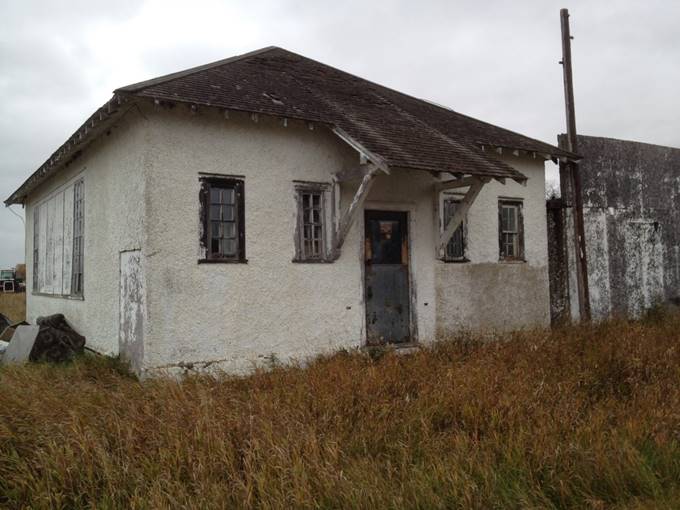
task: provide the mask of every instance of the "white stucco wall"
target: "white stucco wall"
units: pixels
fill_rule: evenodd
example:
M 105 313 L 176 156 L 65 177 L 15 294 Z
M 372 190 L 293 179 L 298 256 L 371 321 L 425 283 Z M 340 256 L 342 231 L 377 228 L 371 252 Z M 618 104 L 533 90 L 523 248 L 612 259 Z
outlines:
M 44 183 L 28 196 L 26 209 L 27 320 L 32 323 L 40 316 L 63 313 L 70 324 L 86 337 L 88 346 L 99 351 L 114 354 L 118 354 L 119 296 L 119 251 L 141 248 L 143 237 L 143 212 L 145 123 L 136 111 L 131 111 L 111 130 L 110 135 L 104 135 L 66 168 Z M 84 238 L 84 289 L 82 299 L 37 294 L 33 292 L 33 206 L 40 203 L 60 190 L 69 186 L 81 176 L 84 180 L 85 233 Z
M 197 114 L 182 106 L 169 109 L 148 105 L 132 110 L 114 131 L 86 151 L 84 156 L 29 197 L 26 224 L 28 282 L 32 277 L 32 205 L 82 174 L 85 180 L 85 283 L 84 300 L 28 295 L 28 317 L 33 322 L 37 316 L 60 312 L 87 338 L 89 346 L 111 354 L 118 351 L 120 308 L 120 252 L 140 249 L 143 295 L 143 348 L 134 347 L 134 366 L 150 374 L 191 368 L 214 368 L 240 372 L 273 359 L 288 361 L 363 345 L 365 337 L 363 211 L 347 236 L 340 258 L 332 263 L 295 263 L 295 181 L 331 182 L 332 174 L 357 168 L 359 156 L 322 125 L 311 130 L 306 123 L 262 117 L 256 123 L 246 114 L 232 113 L 227 120 L 217 111 L 202 108 Z M 507 155 L 506 160 L 530 178 L 527 185 L 487 183 L 467 215 L 467 263 L 446 263 L 436 260 L 435 245 L 439 220 L 435 216 L 433 185 L 436 179 L 427 172 L 398 169 L 377 178 L 363 208 L 408 212 L 413 328 L 417 342 L 428 342 L 459 329 L 507 329 L 549 323 L 547 252 L 543 161 Z M 199 264 L 199 177 L 202 173 L 244 177 L 247 264 Z M 498 197 L 520 198 L 523 202 L 526 263 L 498 263 Z M 359 184 L 355 181 L 341 184 L 341 208 L 345 210 Z
M 232 371 L 246 370 L 271 358 L 286 361 L 363 345 L 365 334 L 365 312 L 363 302 L 363 214 L 359 215 L 345 242 L 340 259 L 331 264 L 293 264 L 296 211 L 293 180 L 331 182 L 331 174 L 356 167 L 359 156 L 322 126 L 310 131 L 305 123 L 290 121 L 287 128 L 279 120 L 262 117 L 256 123 L 246 114 L 231 114 L 229 120 L 208 109 L 192 115 L 184 106 L 169 110 L 158 107 L 148 113 L 151 135 L 148 153 L 150 173 L 145 193 L 147 237 L 143 250 L 147 258 L 148 324 L 143 366 L 150 371 L 209 366 Z M 391 176 L 379 176 L 363 208 L 407 211 L 409 216 L 414 324 L 419 342 L 429 342 L 439 335 L 463 328 L 503 329 L 549 324 L 546 229 L 543 161 L 511 156 L 506 160 L 530 177 L 528 185 L 491 183 L 485 186 L 468 215 L 468 264 L 447 264 L 435 260 L 435 221 L 432 186 L 435 180 L 429 173 L 394 169 Z M 244 176 L 245 186 L 246 250 L 248 264 L 199 264 L 199 173 Z M 498 263 L 498 196 L 524 199 L 526 263 Z M 346 208 L 359 182 L 342 184 L 342 208 Z
M 148 153 L 153 169 L 146 187 L 147 237 L 143 253 L 149 258 L 147 274 L 148 312 L 144 366 L 148 368 L 176 366 L 179 361 L 200 366 L 205 362 L 215 362 L 218 367 L 235 371 L 246 370 L 273 354 L 280 360 L 301 359 L 316 354 L 359 345 L 363 329 L 361 269 L 357 262 L 359 241 L 356 229 L 350 233 L 343 256 L 333 264 L 293 263 L 296 211 L 293 180 L 330 182 L 331 175 L 358 163 L 358 156 L 323 129 L 309 130 L 305 123 L 290 122 L 287 128 L 274 119 L 260 118 L 256 124 L 246 115 L 232 114 L 228 120 L 209 110 L 193 115 L 182 107 L 170 111 L 159 109 L 149 115 L 153 137 Z M 247 264 L 199 264 L 199 172 L 244 176 L 246 249 Z
M 525 186 L 508 179 L 504 185 L 494 180 L 485 185 L 468 212 L 468 243 L 466 255 L 470 262 L 456 263 L 435 262 L 437 289 L 437 332 L 440 337 L 462 329 L 471 330 L 504 331 L 525 327 L 549 325 L 550 319 L 546 214 L 544 187 L 545 177 L 544 161 L 537 159 L 508 155 L 503 159 L 529 178 Z M 525 262 L 499 262 L 498 203 L 500 198 L 522 199 L 523 205 Z

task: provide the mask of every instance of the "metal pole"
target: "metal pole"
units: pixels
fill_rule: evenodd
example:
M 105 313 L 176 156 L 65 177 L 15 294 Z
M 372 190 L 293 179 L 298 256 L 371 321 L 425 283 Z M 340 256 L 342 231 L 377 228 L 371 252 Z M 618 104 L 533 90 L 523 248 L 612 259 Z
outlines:
M 579 304 L 579 312 L 581 320 L 590 320 L 591 316 L 588 281 L 588 274 L 586 254 L 586 245 L 584 233 L 583 202 L 580 171 L 577 163 L 570 161 L 565 166 L 569 171 L 572 188 L 573 198 L 575 250 Z M 566 119 L 567 127 L 567 149 L 571 152 L 577 152 L 577 140 L 575 114 L 573 84 L 571 50 L 571 39 L 569 23 L 569 14 L 567 9 L 560 9 L 563 59 L 561 63 L 563 67 Z

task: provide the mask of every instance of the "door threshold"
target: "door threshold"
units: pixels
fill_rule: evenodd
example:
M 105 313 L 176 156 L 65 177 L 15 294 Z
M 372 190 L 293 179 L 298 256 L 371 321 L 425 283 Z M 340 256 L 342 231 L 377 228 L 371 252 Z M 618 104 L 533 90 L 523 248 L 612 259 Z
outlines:
M 398 353 L 405 353 L 414 352 L 422 348 L 422 344 L 415 342 L 405 342 L 403 343 L 389 343 L 377 345 L 370 345 L 366 344 L 361 347 L 362 350 L 379 349 L 384 349 L 386 350 L 391 349 Z

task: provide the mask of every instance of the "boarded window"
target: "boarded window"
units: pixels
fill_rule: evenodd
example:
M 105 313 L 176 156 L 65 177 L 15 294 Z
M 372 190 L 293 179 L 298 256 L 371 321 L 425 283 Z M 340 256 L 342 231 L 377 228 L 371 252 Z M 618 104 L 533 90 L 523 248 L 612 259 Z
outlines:
M 83 297 L 84 284 L 84 180 L 79 180 L 54 193 L 40 203 L 33 206 L 33 225 L 32 248 L 33 260 L 31 268 L 32 272 L 33 291 L 40 294 Z
M 74 295 L 83 295 L 84 259 L 84 190 L 83 181 L 82 179 L 74 184 L 73 203 L 73 251 L 72 276 L 71 293 Z
M 38 275 L 39 273 L 39 208 L 37 205 L 33 210 L 33 251 L 32 273 L 33 292 L 40 292 Z
M 460 225 L 453 234 L 446 247 L 445 260 L 448 261 L 461 261 L 465 260 L 465 247 L 466 241 L 465 236 L 466 222 L 464 218 Z M 461 201 L 457 198 L 446 198 L 443 203 L 444 223 L 444 228 L 453 217 L 460 206 Z
M 296 261 L 326 261 L 326 192 L 329 186 L 324 183 L 307 183 L 296 186 L 297 206 L 298 210 L 297 217 L 296 240 Z
M 201 249 L 205 255 L 202 261 L 219 262 L 245 262 L 244 188 L 242 180 L 227 178 L 211 177 L 201 179 L 201 190 L 200 194 L 201 206 L 201 221 L 203 232 L 201 238 Z
M 524 260 L 523 218 L 521 201 L 507 200 L 499 200 L 499 234 L 500 260 Z

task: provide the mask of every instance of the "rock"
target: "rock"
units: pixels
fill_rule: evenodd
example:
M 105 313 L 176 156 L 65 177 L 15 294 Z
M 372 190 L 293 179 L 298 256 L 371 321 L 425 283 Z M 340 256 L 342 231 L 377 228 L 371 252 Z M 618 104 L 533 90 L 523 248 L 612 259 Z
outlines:
M 20 325 L 16 329 L 6 349 L 1 362 L 4 365 L 15 363 L 22 363 L 29 360 L 37 338 L 40 328 L 37 326 Z
M 79 334 L 69 326 L 62 313 L 49 316 L 37 318 L 37 323 L 39 327 L 39 332 L 32 349 L 30 353 L 30 361 L 36 361 L 61 362 L 70 360 L 77 355 L 83 353 L 86 340 L 85 337 Z

